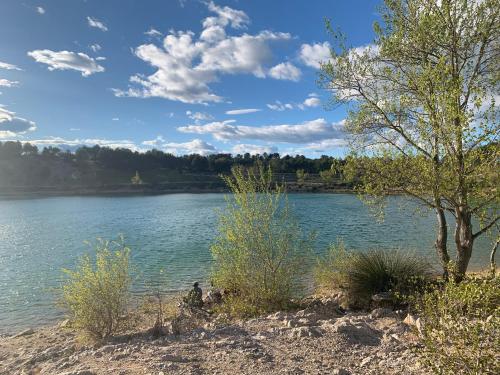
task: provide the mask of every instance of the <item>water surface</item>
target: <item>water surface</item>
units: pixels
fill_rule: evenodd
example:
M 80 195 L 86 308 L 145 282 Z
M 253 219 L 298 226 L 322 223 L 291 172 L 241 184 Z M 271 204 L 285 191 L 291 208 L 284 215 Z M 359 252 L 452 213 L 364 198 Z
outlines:
M 123 234 L 132 251 L 132 261 L 138 277 L 134 283 L 134 292 L 142 292 L 161 268 L 167 270 L 167 284 L 170 291 L 187 289 L 194 280 L 206 280 L 211 260 L 209 246 L 216 233 L 217 217 L 216 208 L 224 208 L 224 197 L 220 194 L 177 194 L 171 195 L 136 197 L 70 197 L 0 201 L 0 332 L 13 332 L 25 327 L 51 323 L 60 317 L 61 312 L 54 304 L 55 297 L 54 288 L 60 284 L 62 268 L 72 268 L 81 254 L 90 250 L 84 241 L 100 237 L 111 239 Z M 348 247 L 364 250 L 370 248 L 410 248 L 434 259 L 433 241 L 435 220 L 434 215 L 411 215 L 406 211 L 400 210 L 399 206 L 407 201 L 401 197 L 391 197 L 383 223 L 378 223 L 356 196 L 349 194 L 295 194 L 289 200 L 303 229 L 316 231 L 317 237 L 315 247 L 317 253 L 323 253 L 329 244 L 341 237 Z M 487 264 L 489 244 L 484 238 L 476 243 L 472 267 Z

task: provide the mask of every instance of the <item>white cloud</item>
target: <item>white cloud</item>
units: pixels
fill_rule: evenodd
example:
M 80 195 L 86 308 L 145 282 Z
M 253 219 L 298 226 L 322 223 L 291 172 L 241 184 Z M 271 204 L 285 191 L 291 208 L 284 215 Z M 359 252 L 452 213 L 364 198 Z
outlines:
M 215 5 L 213 1 L 208 2 L 208 8 L 210 12 L 216 13 L 218 17 L 209 17 L 204 21 L 203 25 L 205 28 L 209 27 L 213 25 L 219 25 L 224 27 L 230 24 L 232 28 L 238 29 L 243 28 L 250 23 L 249 18 L 245 12 L 238 10 L 236 10 L 226 6 L 222 7 Z
M 0 138 L 12 137 L 20 135 L 36 130 L 36 124 L 32 121 L 27 120 L 23 118 L 17 117 L 15 113 L 7 110 L 4 107 L 0 106 Z
M 197 124 L 202 121 L 208 121 L 213 120 L 213 116 L 207 113 L 199 112 L 186 111 L 186 115 L 191 119 L 195 121 Z
M 40 6 L 38 6 L 37 8 L 36 6 L 36 11 L 40 14 L 42 15 L 46 13 L 44 12 L 46 12 L 44 8 Z
M 151 29 L 145 32 L 143 33 L 151 37 L 161 37 L 163 36 L 161 32 L 153 28 L 149 28 Z
M 266 106 L 272 110 L 278 111 L 282 111 L 295 108 L 294 107 L 294 105 L 290 103 L 283 103 L 277 100 L 272 104 L 266 104 L 268 105 Z
M 38 62 L 43 63 L 49 66 L 48 69 L 52 71 L 55 70 L 75 70 L 81 72 L 82 76 L 88 76 L 92 74 L 105 71 L 105 69 L 96 62 L 96 60 L 83 53 L 78 53 L 67 51 L 59 51 L 57 52 L 46 49 L 44 50 L 35 50 L 27 53 Z
M 317 69 L 320 68 L 320 62 L 326 62 L 330 57 L 330 45 L 327 41 L 323 43 L 307 44 L 302 44 L 299 55 L 299 57 L 304 64 Z
M 282 111 L 294 109 L 299 109 L 304 110 L 308 108 L 314 107 L 318 107 L 321 103 L 320 99 L 319 99 L 317 94 L 312 93 L 301 103 L 296 104 L 290 103 L 283 103 L 277 100 L 272 104 L 267 104 L 267 107 L 273 110 L 278 111 Z
M 50 147 L 48 146 L 56 147 L 67 150 L 75 150 L 80 147 L 85 146 L 91 147 L 97 145 L 103 147 L 107 147 L 115 149 L 118 148 L 125 148 L 129 149 L 133 151 L 146 151 L 146 149 L 138 146 L 131 140 L 118 140 L 96 139 L 89 138 L 87 139 L 66 139 L 59 137 L 50 137 L 43 139 L 36 139 L 25 141 L 40 147 Z M 75 130 L 80 130 L 78 129 L 72 129 Z
M 301 76 L 301 70 L 296 67 L 292 64 L 288 62 L 284 63 L 281 63 L 273 67 L 269 71 L 269 75 L 275 79 L 284 80 L 299 81 Z
M 321 105 L 321 101 L 319 98 L 315 97 L 310 97 L 306 99 L 305 99 L 303 103 L 304 106 L 309 107 L 317 107 Z
M 118 117 L 114 117 L 113 119 L 112 117 L 112 121 L 119 121 L 119 118 Z
M 153 147 L 161 150 L 168 153 L 177 154 L 175 155 L 192 154 L 206 155 L 211 154 L 219 152 L 216 147 L 204 141 L 199 139 L 195 139 L 191 141 L 182 143 L 170 142 L 165 141 L 162 136 L 158 136 L 155 140 L 145 141 L 144 140 L 143 145 Z
M 101 50 L 103 48 L 98 44 L 96 43 L 89 46 L 89 47 L 92 51 L 96 53 L 97 52 Z
M 95 18 L 91 17 L 87 17 L 88 25 L 91 27 L 99 29 L 104 32 L 108 31 L 108 29 L 104 23 L 100 21 Z
M 239 154 L 244 155 L 242 154 L 249 153 L 253 155 L 258 154 L 260 154 L 261 155 L 265 153 L 269 154 L 278 152 L 278 149 L 274 146 L 259 145 L 247 144 L 235 144 L 237 145 L 233 146 L 231 151 L 233 155 L 235 154 Z
M 271 142 L 278 142 L 302 144 L 321 141 L 328 139 L 344 139 L 343 122 L 337 123 L 329 123 L 322 118 L 298 124 L 290 124 L 259 126 L 254 126 L 234 125 L 235 120 L 230 120 L 219 122 L 214 122 L 203 125 L 190 125 L 178 128 L 178 130 L 185 133 L 206 134 L 211 134 L 215 139 L 224 141 L 250 139 Z
M 224 112 L 228 115 L 237 115 L 253 113 L 261 111 L 261 109 L 250 108 L 248 109 L 241 109 L 231 110 Z
M 17 81 L 11 81 L 7 79 L 4 79 L 0 78 L 0 87 L 9 87 L 7 88 L 18 86 L 19 84 L 19 82 Z
M 221 97 L 211 91 L 209 85 L 218 80 L 222 74 L 252 74 L 257 77 L 264 78 L 268 73 L 268 64 L 272 59 L 272 53 L 270 47 L 270 42 L 289 40 L 292 36 L 287 33 L 278 33 L 265 30 L 255 35 L 245 33 L 239 36 L 227 36 L 225 28 L 230 27 L 240 29 L 246 26 L 249 21 L 248 17 L 244 12 L 227 7 L 220 7 L 211 2 L 206 5 L 216 15 L 203 19 L 203 30 L 198 39 L 192 31 L 171 31 L 164 37 L 162 47 L 151 44 L 142 44 L 134 50 L 135 55 L 155 68 L 156 72 L 148 76 L 138 74 L 130 77 L 131 86 L 127 90 L 114 89 L 115 96 L 148 97 L 158 97 L 186 103 L 197 103 L 218 102 L 223 101 Z
M 12 70 L 16 70 L 20 71 L 23 69 L 21 69 L 15 65 L 7 63 L 0 61 L 0 69 Z

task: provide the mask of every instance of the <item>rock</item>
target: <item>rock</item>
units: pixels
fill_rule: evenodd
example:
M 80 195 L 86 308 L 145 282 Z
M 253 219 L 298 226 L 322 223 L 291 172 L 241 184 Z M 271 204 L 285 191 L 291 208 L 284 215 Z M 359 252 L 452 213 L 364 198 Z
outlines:
M 384 292 L 373 295 L 371 299 L 375 307 L 386 308 L 391 308 L 394 304 L 394 297 L 392 293 L 390 292 Z
M 16 338 L 24 336 L 28 336 L 34 334 L 35 332 L 31 327 L 20 332 L 13 336 L 12 337 L 12 338 Z
M 285 312 L 282 312 L 280 311 L 273 314 L 269 315 L 268 315 L 266 319 L 271 320 L 282 320 L 286 319 L 287 315 Z
M 420 318 L 418 318 L 415 316 L 409 313 L 403 321 L 403 323 L 407 324 L 409 326 L 414 326 L 420 329 L 419 327 L 421 326 Z M 417 325 L 418 323 L 418 327 Z
M 364 322 L 358 322 L 354 323 L 348 320 L 343 319 L 339 319 L 334 325 L 334 331 L 339 334 L 345 337 L 347 341 L 353 344 L 360 344 L 374 346 L 380 344 L 380 332 L 372 328 Z
M 365 358 L 360 362 L 360 366 L 363 367 L 364 367 L 372 361 L 372 358 L 371 357 L 367 357 Z
M 110 353 L 114 352 L 115 348 L 115 346 L 111 345 L 107 345 L 102 347 L 99 349 L 99 352 L 104 353 Z
M 395 315 L 392 309 L 384 308 L 377 308 L 371 311 L 370 317 L 373 319 L 375 319 L 391 316 Z
M 334 369 L 331 373 L 333 375 L 350 375 L 350 372 L 348 370 L 341 368 L 336 368 L 338 369 Z
M 171 354 L 166 354 L 161 357 L 162 361 L 171 362 L 182 363 L 186 363 L 190 361 L 186 358 L 179 356 Z
M 315 327 L 298 327 L 292 329 L 289 334 L 291 338 L 315 337 L 320 337 L 324 334 L 323 333 L 322 331 Z
M 63 320 L 63 321 L 59 323 L 59 327 L 62 328 L 67 328 L 69 327 L 71 323 L 69 319 L 67 319 Z

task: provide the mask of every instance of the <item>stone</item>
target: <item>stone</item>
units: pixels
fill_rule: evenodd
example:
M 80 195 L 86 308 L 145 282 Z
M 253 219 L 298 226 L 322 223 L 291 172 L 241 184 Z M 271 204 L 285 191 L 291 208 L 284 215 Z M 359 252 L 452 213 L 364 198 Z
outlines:
M 367 357 L 365 358 L 360 362 L 360 366 L 363 367 L 364 367 L 372 361 L 372 358 L 371 357 Z
M 293 338 L 316 337 L 321 337 L 324 333 L 317 328 L 313 327 L 297 327 L 290 330 L 289 336 Z
M 353 344 L 360 344 L 372 346 L 380 345 L 380 332 L 372 328 L 367 324 L 363 322 L 352 322 L 348 320 L 343 319 L 339 319 L 334 325 L 334 331 L 339 334 L 345 337 L 347 341 Z
M 350 375 L 350 372 L 348 370 L 341 368 L 335 368 L 337 369 L 333 369 L 331 373 L 333 375 Z
M 372 302 L 375 307 L 387 308 L 391 308 L 394 304 L 394 297 L 392 293 L 390 292 L 381 292 L 383 293 L 374 294 L 371 298 Z
M 66 319 L 64 320 L 59 323 L 59 327 L 62 328 L 67 328 L 69 327 L 71 323 L 69 319 Z
M 190 361 L 188 359 L 177 355 L 170 354 L 166 354 L 161 357 L 162 361 L 171 362 L 182 363 L 186 363 Z
M 395 315 L 392 309 L 384 308 L 377 308 L 371 311 L 370 317 L 373 319 L 375 319 L 391 316 Z
M 415 316 L 409 313 L 405 318 L 403 321 L 403 323 L 407 324 L 409 326 L 416 326 L 417 322 L 416 324 L 418 318 Z

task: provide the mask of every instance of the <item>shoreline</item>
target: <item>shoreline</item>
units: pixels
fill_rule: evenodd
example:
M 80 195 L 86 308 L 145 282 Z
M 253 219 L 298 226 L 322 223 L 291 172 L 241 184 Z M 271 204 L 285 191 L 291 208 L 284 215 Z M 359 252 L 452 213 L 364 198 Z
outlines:
M 16 191 L 4 192 L 0 191 L 0 200 L 14 200 L 46 198 L 71 197 L 140 197 L 181 194 L 230 194 L 229 190 L 225 188 L 220 188 L 214 189 L 210 188 L 206 189 L 192 188 L 188 189 L 176 189 L 154 190 L 107 190 L 91 189 L 55 191 Z M 356 194 L 353 189 L 337 188 L 339 189 L 287 190 L 287 194 Z
M 135 375 L 144 374 L 250 374 L 254 375 L 283 374 L 283 368 L 291 369 L 292 373 L 352 375 L 357 374 L 400 374 L 423 375 L 427 373 L 412 352 L 415 341 L 415 336 L 410 326 L 403 321 L 407 312 L 380 308 L 367 312 L 345 311 L 339 308 L 338 296 L 316 296 L 302 299 L 296 309 L 288 311 L 280 311 L 250 319 L 234 319 L 216 316 L 196 317 L 185 317 L 176 330 L 169 319 L 161 336 L 154 336 L 151 329 L 155 319 L 155 312 L 145 310 L 137 314 L 137 323 L 127 328 L 119 335 L 94 343 L 83 341 L 67 320 L 41 329 L 26 330 L 13 336 L 0 337 L 0 373 L 19 374 L 24 373 L 93 375 L 115 373 Z

